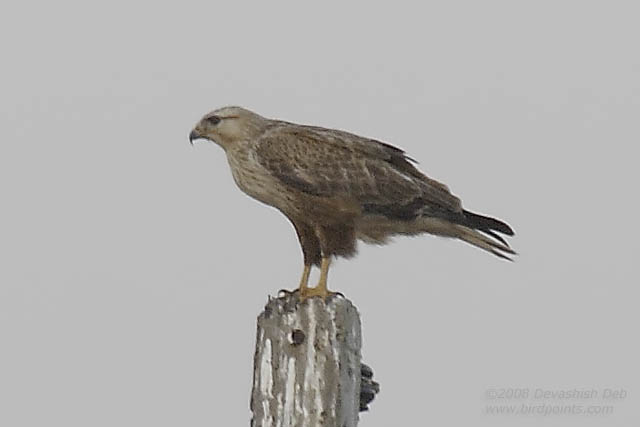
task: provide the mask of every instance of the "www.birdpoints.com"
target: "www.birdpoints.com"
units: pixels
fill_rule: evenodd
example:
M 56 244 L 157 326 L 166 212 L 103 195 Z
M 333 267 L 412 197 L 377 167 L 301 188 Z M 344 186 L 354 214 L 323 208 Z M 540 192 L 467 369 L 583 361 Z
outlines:
M 530 387 L 505 387 L 501 388 L 489 388 L 485 390 L 485 398 L 488 402 L 484 408 L 485 415 L 510 416 L 531 416 L 535 417 L 560 416 L 609 416 L 614 413 L 615 405 L 624 401 L 629 395 L 628 390 L 620 387 L 555 388 Z

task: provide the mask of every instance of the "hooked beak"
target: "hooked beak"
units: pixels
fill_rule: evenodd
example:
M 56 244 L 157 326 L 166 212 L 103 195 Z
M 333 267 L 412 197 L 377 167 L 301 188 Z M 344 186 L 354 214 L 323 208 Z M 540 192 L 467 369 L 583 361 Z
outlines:
M 192 130 L 189 135 L 189 140 L 191 145 L 193 145 L 194 140 L 201 138 L 201 136 L 196 130 Z

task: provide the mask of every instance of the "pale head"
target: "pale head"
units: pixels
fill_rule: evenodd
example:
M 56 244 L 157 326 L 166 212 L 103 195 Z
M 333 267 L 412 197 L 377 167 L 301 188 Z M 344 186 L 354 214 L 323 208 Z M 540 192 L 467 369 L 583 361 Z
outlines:
M 191 132 L 189 138 L 192 143 L 197 139 L 205 139 L 215 142 L 226 150 L 234 144 L 243 141 L 250 140 L 261 134 L 270 121 L 259 115 L 241 107 L 233 106 L 226 106 L 213 111 L 207 114 L 199 121 Z

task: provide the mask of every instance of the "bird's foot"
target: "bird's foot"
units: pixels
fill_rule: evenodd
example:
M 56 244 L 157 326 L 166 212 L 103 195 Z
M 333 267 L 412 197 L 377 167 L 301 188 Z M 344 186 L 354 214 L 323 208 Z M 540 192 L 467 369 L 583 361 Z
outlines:
M 320 297 L 324 300 L 331 296 L 339 296 L 344 298 L 343 294 L 339 292 L 335 292 L 329 291 L 323 287 L 320 286 L 312 288 L 299 288 L 300 296 L 300 302 L 303 302 L 308 299 L 314 297 Z

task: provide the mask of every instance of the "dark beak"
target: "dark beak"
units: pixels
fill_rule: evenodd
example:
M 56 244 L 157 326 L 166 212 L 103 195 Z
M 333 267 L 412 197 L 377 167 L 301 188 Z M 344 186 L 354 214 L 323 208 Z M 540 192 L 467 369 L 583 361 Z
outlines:
M 192 130 L 189 135 L 189 140 L 191 145 L 193 145 L 193 141 L 198 139 L 202 137 L 201 136 L 197 131 L 193 130 Z

